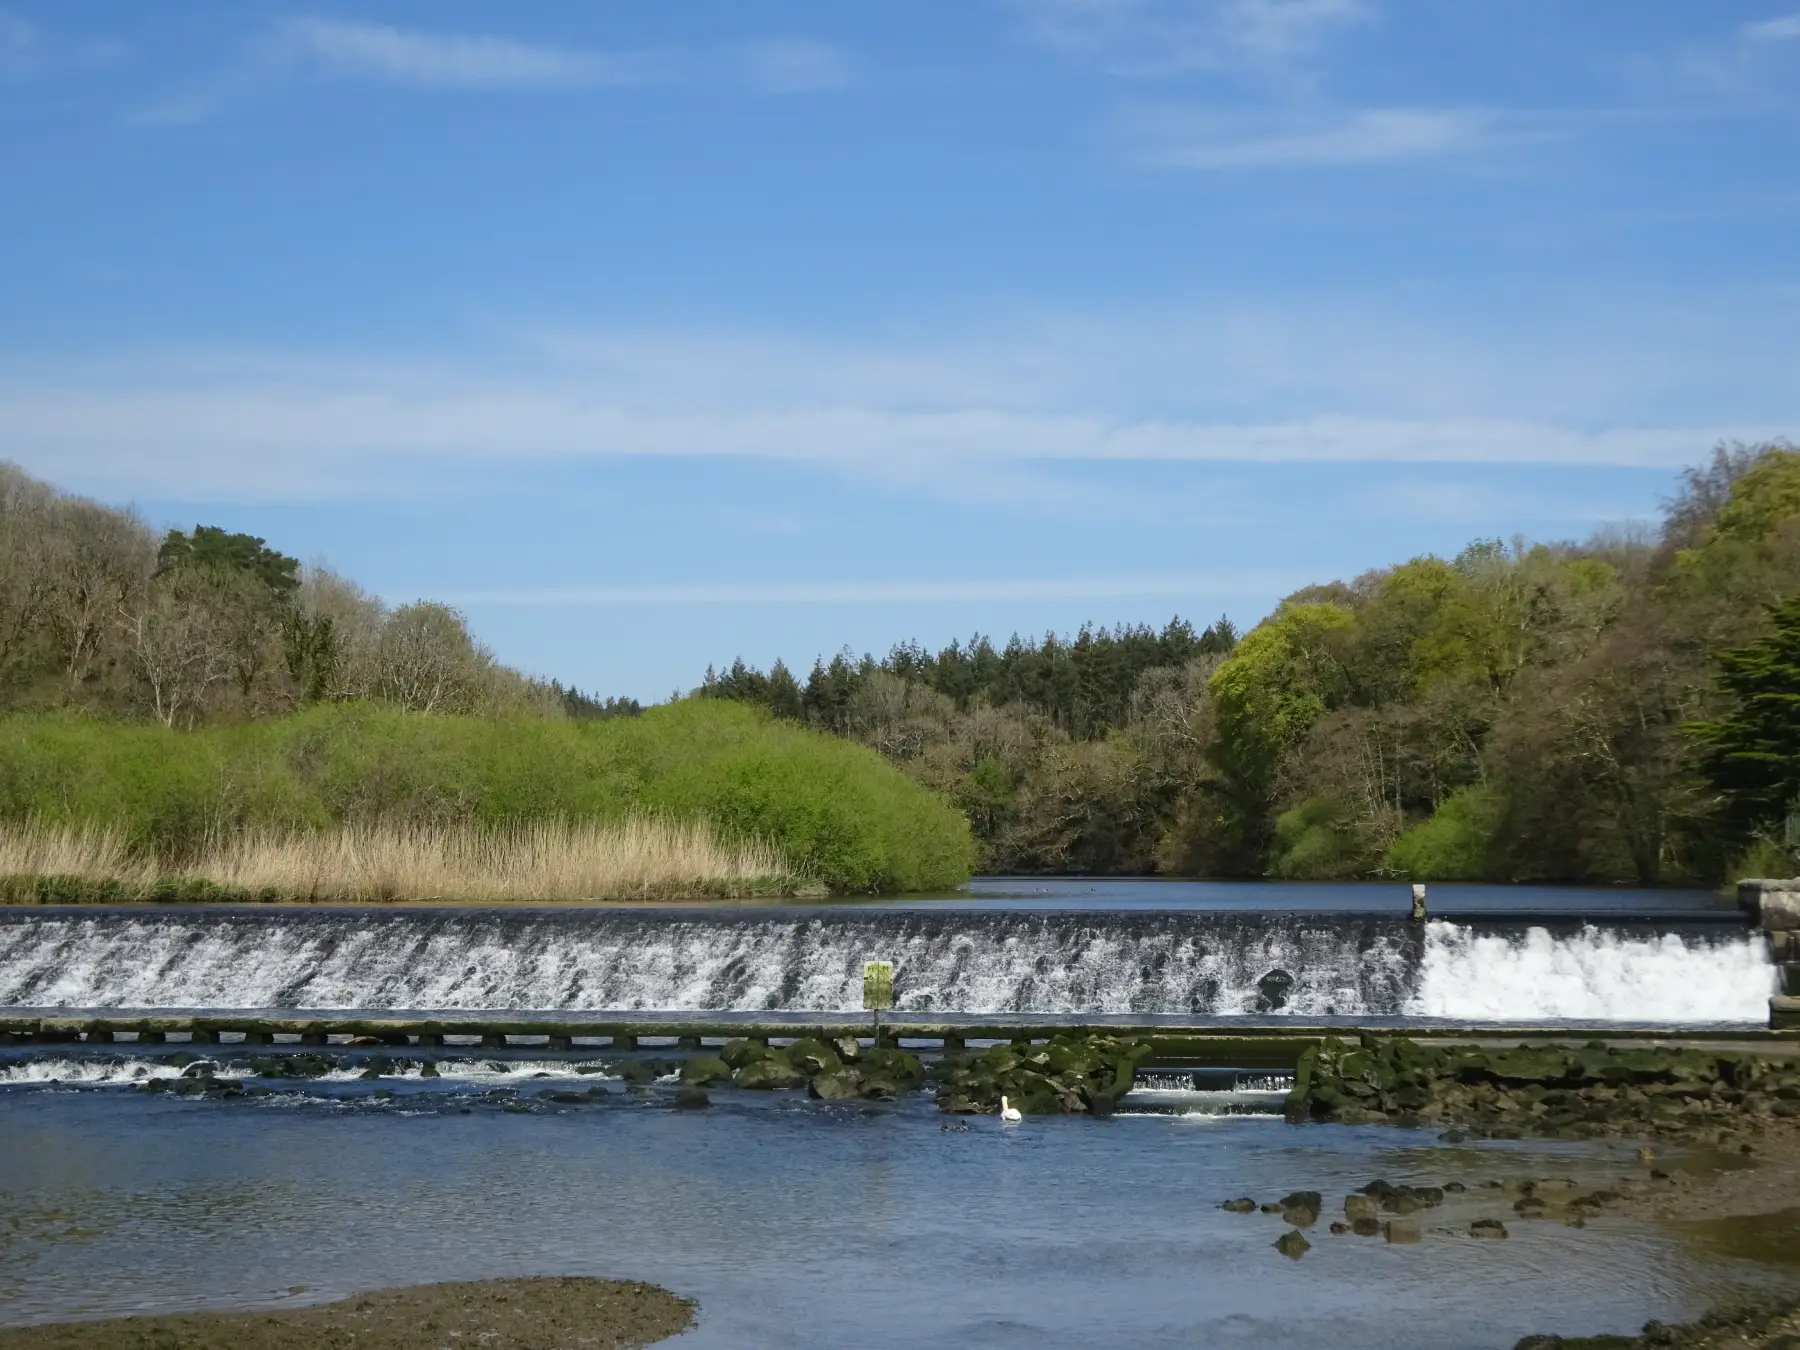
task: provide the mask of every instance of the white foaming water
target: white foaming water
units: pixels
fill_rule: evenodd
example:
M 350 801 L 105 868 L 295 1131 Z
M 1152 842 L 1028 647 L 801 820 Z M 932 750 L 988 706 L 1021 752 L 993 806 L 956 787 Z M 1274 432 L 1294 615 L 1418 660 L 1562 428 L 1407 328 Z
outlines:
M 1688 938 L 1673 934 L 1627 935 L 1591 927 L 1560 936 L 1535 927 L 1520 935 L 1489 934 L 1434 920 L 1429 925 L 1415 992 L 1405 1007 L 1410 1015 L 1458 1020 L 1527 1022 L 1537 1020 L 1624 1021 L 1679 1024 L 1765 1021 L 1769 997 L 1778 991 L 1776 972 L 1760 934 L 1737 934 L 1723 941 Z
M 53 1058 L 0 1063 L 0 1086 L 36 1084 L 122 1085 L 140 1082 L 153 1078 L 179 1078 L 183 1066 L 153 1061 Z
M 1592 928 L 1554 934 L 1540 927 L 1508 936 L 1435 921 L 1423 931 L 1400 921 L 1302 916 L 959 913 L 732 917 L 595 911 L 497 915 L 492 912 L 189 914 L 18 915 L 0 918 L 0 1006 L 159 1008 L 328 1008 L 832 1012 L 860 1010 L 862 962 L 875 957 L 895 962 L 897 1007 L 904 1012 L 1211 1015 L 1400 1016 L 1515 1022 L 1558 1020 L 1696 1023 L 1762 1022 L 1777 977 L 1759 935 L 1737 929 L 1685 936 Z
M 115 914 L 90 918 L 36 916 L 0 924 L 0 1006 L 178 1008 L 363 1008 L 671 1011 L 730 1010 L 852 1011 L 861 1008 L 863 961 L 878 956 L 895 962 L 897 1005 L 901 1011 L 1246 1014 L 1268 1010 L 1260 980 L 1278 969 L 1295 977 L 1284 1010 L 1311 1014 L 1397 1012 L 1411 973 L 1405 932 L 1323 922 L 1131 923 L 1024 916 L 998 921 L 971 918 L 717 921 L 598 914 L 580 918 L 260 915 L 254 920 L 183 916 L 138 917 Z

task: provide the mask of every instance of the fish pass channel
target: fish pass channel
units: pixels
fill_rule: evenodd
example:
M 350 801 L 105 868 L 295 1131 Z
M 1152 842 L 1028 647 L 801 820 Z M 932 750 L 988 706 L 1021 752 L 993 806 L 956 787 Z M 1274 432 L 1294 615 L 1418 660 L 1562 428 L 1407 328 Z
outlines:
M 1397 913 L 1110 908 L 1091 884 L 1087 908 L 1006 904 L 673 909 L 328 909 L 17 910 L 0 914 L 0 1008 L 250 1009 L 850 1013 L 861 1010 L 864 961 L 893 961 L 895 1015 L 1012 1014 L 1069 1017 L 1293 1018 L 1510 1024 L 1763 1025 L 1778 979 L 1764 940 L 1731 915 L 1486 916 L 1413 924 Z

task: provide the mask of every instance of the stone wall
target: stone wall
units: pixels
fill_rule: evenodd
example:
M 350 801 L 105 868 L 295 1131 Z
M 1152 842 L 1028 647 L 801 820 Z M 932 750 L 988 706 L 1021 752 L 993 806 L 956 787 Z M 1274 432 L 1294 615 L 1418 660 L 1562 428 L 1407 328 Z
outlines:
M 1800 878 L 1784 879 L 1746 879 L 1738 883 L 1738 901 L 1764 934 L 1781 975 L 1781 991 L 1771 1001 L 1770 1026 L 1777 1030 L 1800 1030 Z

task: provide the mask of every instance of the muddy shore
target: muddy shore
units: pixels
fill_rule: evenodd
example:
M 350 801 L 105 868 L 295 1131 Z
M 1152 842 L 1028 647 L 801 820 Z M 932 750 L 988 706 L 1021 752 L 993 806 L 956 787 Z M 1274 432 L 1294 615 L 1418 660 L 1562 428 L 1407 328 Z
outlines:
M 438 1350 L 447 1345 L 480 1347 L 484 1350 L 559 1350 L 576 1345 L 586 1350 L 628 1350 L 665 1340 L 692 1325 L 694 1304 L 654 1285 L 579 1277 L 546 1277 L 416 1286 L 361 1294 L 334 1303 L 289 1309 L 139 1317 L 0 1330 L 0 1350 L 353 1350 Z

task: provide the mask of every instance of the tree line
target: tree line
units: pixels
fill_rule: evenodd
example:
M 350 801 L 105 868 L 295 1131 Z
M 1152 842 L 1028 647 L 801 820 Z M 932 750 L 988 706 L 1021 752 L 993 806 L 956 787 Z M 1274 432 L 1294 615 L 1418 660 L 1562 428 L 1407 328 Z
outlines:
M 1580 543 L 1477 540 L 1452 559 L 1427 557 L 1295 592 L 1240 641 L 1229 623 L 1082 630 L 1073 640 L 974 639 L 933 654 L 909 643 L 878 659 L 846 653 L 814 664 L 804 685 L 780 662 L 765 674 L 740 662 L 707 674 L 699 695 L 742 700 L 870 745 L 954 803 L 970 818 L 988 871 L 1349 877 L 1391 875 L 1522 880 L 1711 884 L 1735 871 L 1792 871 L 1799 832 L 1787 827 L 1800 785 L 1800 455 L 1788 443 L 1720 447 L 1706 465 L 1684 473 L 1657 529 L 1610 531 Z
M 463 615 L 446 605 L 424 600 L 391 608 L 344 577 L 271 549 L 262 538 L 203 524 L 158 536 L 135 515 L 55 490 L 12 465 L 0 463 L 0 709 L 75 707 L 183 727 L 271 716 L 314 703 L 371 699 L 414 710 L 472 714 L 524 710 L 594 719 L 639 712 L 634 700 L 601 699 L 513 672 L 472 636 Z
M 799 679 L 788 665 L 710 669 L 693 697 L 736 701 L 872 747 L 968 818 L 985 871 L 1712 883 L 1736 873 L 1794 871 L 1800 824 L 1800 451 L 1774 444 L 1724 447 L 1681 478 L 1657 528 L 1606 532 L 1578 543 L 1477 540 L 1452 559 L 1428 556 L 1296 592 L 1241 638 L 1230 622 L 1084 628 L 1072 638 L 973 637 L 936 651 L 904 642 L 879 659 L 843 651 Z M 427 600 L 391 607 L 323 566 L 306 566 L 257 537 L 203 524 L 158 535 L 132 514 L 63 493 L 0 463 L 0 711 L 71 707 L 179 728 L 268 719 L 312 704 L 375 701 L 422 713 L 597 719 L 638 715 L 639 704 L 524 676 L 498 662 L 454 609 Z

